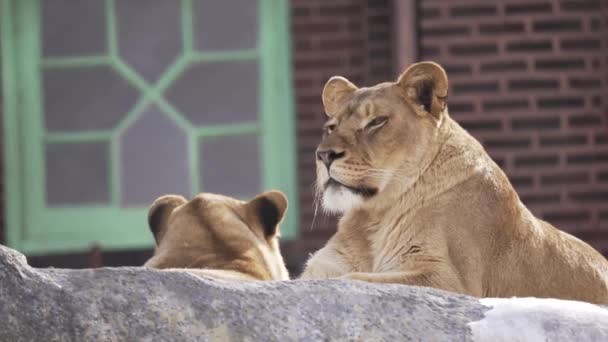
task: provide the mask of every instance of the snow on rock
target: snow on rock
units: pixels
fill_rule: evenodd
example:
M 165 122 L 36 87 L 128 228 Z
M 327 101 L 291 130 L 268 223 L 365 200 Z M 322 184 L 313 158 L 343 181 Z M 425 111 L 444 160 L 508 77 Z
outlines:
M 551 299 L 525 298 L 487 298 L 479 300 L 482 305 L 492 308 L 484 314 L 484 319 L 476 322 L 469 323 L 474 341 L 608 341 L 608 310 L 599 306 L 582 302 Z

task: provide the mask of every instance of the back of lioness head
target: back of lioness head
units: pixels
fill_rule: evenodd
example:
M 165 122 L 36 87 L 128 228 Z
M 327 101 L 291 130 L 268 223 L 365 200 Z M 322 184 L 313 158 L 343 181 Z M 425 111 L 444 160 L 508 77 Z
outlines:
M 435 150 L 441 125 L 447 115 L 445 100 L 447 93 L 447 76 L 440 66 L 431 62 L 423 62 L 412 65 L 394 82 L 383 83 L 367 88 L 358 88 L 343 77 L 333 77 L 326 83 L 322 97 L 326 113 L 330 119 L 325 123 L 323 138 L 317 149 L 317 191 L 322 192 L 324 208 L 331 212 L 342 212 L 361 205 L 367 201 L 389 191 L 405 191 L 429 163 Z
M 154 255 L 144 266 L 163 269 L 183 268 L 224 270 L 243 273 L 253 278 L 263 280 L 276 280 L 289 279 L 278 245 L 279 225 L 287 209 L 287 201 L 284 195 L 277 191 L 270 191 L 259 195 L 247 202 L 220 195 L 204 193 L 189 201 L 180 196 L 170 195 L 160 197 L 150 207 L 148 217 L 149 227 L 155 238 L 156 246 Z

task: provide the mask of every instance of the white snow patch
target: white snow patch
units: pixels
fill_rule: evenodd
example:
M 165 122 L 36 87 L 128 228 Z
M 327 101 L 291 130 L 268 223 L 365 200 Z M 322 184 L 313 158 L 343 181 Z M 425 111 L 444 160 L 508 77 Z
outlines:
M 485 319 L 467 324 L 472 329 L 473 341 L 547 341 L 551 339 L 547 334 L 545 325 L 557 322 L 562 323 L 568 322 L 572 325 L 583 324 L 593 322 L 599 326 L 608 326 L 608 310 L 592 304 L 582 302 L 553 299 L 525 298 L 485 298 L 480 300 L 481 304 L 493 308 L 485 313 Z M 564 340 L 568 340 L 568 336 L 563 336 Z

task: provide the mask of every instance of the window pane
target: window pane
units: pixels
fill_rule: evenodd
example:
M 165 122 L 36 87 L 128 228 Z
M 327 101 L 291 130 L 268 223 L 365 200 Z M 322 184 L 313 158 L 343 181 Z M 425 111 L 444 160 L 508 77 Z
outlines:
M 253 0 L 194 0 L 193 7 L 194 16 L 193 20 L 194 26 L 194 44 L 195 48 L 203 51 L 218 50 L 251 49 L 256 47 L 258 39 L 258 34 L 257 1 Z
M 79 131 L 109 129 L 115 127 L 123 116 L 133 107 L 139 93 L 109 67 L 101 66 L 102 67 L 58 69 L 51 69 L 44 71 L 43 76 L 45 124 L 48 131 Z
M 195 125 L 222 124 L 243 121 L 255 121 L 257 117 L 259 91 L 258 70 L 257 62 L 251 61 L 240 61 L 236 62 L 224 62 L 204 63 L 192 65 L 185 71 L 167 93 L 167 98 Z
M 181 20 L 181 1 L 119 0 L 116 4 L 120 56 L 146 79 L 152 82 L 157 80 L 160 76 L 175 60 L 181 51 L 182 45 Z
M 46 177 L 47 203 L 51 206 L 59 206 L 63 205 L 76 206 L 91 204 L 107 204 L 109 200 L 109 151 L 107 142 L 90 142 L 86 143 L 55 143 L 46 145 Z
M 95 0 L 53 0 L 49 1 L 43 0 L 41 4 L 42 18 L 42 52 L 45 57 L 94 55 L 105 54 L 107 50 L 105 1 Z
M 166 194 L 180 194 L 188 197 L 190 190 L 190 174 L 188 168 L 188 143 L 186 134 L 176 124 L 163 114 L 159 108 L 151 106 L 124 133 L 120 140 L 121 148 L 120 160 L 121 170 L 121 187 L 122 193 L 121 205 L 126 206 L 149 206 L 156 197 Z
M 253 196 L 261 191 L 261 184 L 260 155 L 258 141 L 258 137 L 254 135 L 246 135 L 244 136 L 233 136 L 206 138 L 202 140 L 200 144 L 201 148 L 200 167 L 203 191 L 223 194 L 231 196 Z

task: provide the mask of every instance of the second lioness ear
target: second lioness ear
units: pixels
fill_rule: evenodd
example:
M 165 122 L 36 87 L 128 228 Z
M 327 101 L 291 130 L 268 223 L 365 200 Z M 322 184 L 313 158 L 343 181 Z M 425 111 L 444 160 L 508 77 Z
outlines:
M 184 197 L 176 195 L 166 195 L 160 197 L 153 202 L 148 211 L 148 221 L 149 227 L 155 239 L 157 246 L 159 244 L 166 231 L 169 217 L 175 208 L 183 204 L 188 203 Z
M 445 108 L 448 89 L 448 81 L 446 73 L 442 67 L 438 64 L 433 62 L 420 62 L 412 65 L 400 76 L 397 82 L 398 87 L 402 90 L 407 100 L 411 102 L 418 115 L 424 115 L 429 113 L 438 119 Z
M 271 190 L 258 195 L 246 204 L 255 218 L 260 224 L 264 236 L 268 238 L 276 236 L 278 233 L 278 225 L 283 219 L 287 209 L 287 199 L 283 192 Z
M 322 100 L 326 113 L 329 117 L 333 117 L 336 115 L 345 107 L 352 97 L 357 88 L 356 86 L 345 78 L 340 76 L 334 76 L 328 80 L 324 87 L 322 95 Z

